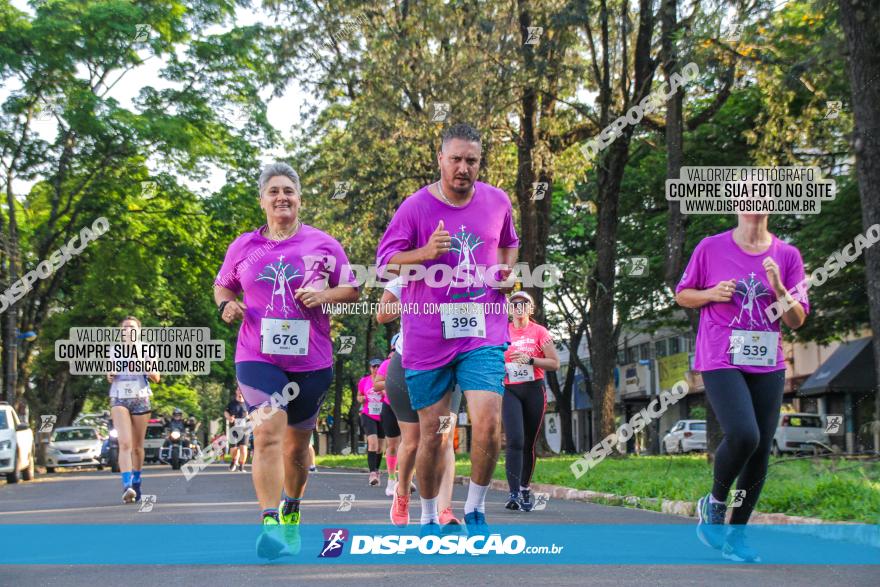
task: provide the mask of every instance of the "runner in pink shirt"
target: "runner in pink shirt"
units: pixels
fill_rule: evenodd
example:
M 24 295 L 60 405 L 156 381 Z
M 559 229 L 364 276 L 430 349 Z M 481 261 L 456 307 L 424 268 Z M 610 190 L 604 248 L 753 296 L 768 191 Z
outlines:
M 382 413 L 384 393 L 374 388 L 374 379 L 382 359 L 373 358 L 370 362 L 370 374 L 366 375 L 359 380 L 357 398 L 362 404 L 360 411 L 360 419 L 363 432 L 367 442 L 367 451 L 369 473 L 368 482 L 370 486 L 377 486 L 379 482 L 379 470 L 385 435 L 382 425 Z
M 254 451 L 252 473 L 264 530 L 257 542 L 257 555 L 270 560 L 299 549 L 299 508 L 309 473 L 309 445 L 322 402 L 334 374 L 329 315 L 322 308 L 322 304 L 355 301 L 359 295 L 354 278 L 342 276 L 342 268 L 348 264 L 344 250 L 333 237 L 300 221 L 301 189 L 298 174 L 287 164 L 277 163 L 265 167 L 259 178 L 259 203 L 266 215 L 266 226 L 239 236 L 230 244 L 214 285 L 214 298 L 223 321 L 230 323 L 241 321 L 235 355 L 236 376 L 254 426 Z M 277 532 L 279 525 L 284 525 L 284 533 Z M 259 420 L 253 418 L 259 409 Z
M 804 279 L 804 268 L 799 250 L 768 232 L 768 215 L 741 215 L 735 229 L 704 238 L 696 247 L 676 289 L 676 300 L 682 307 L 700 309 L 694 368 L 702 374 L 706 395 L 725 435 L 715 453 L 713 490 L 698 501 L 698 537 L 707 545 L 721 550 L 724 556 L 732 560 L 754 562 L 758 556 L 745 542 L 741 528 L 747 523 L 761 492 L 766 477 L 771 446 L 781 407 L 785 377 L 785 364 L 782 350 L 781 323 L 795 330 L 804 323 L 810 307 L 804 291 L 795 298 L 788 292 Z M 725 532 L 726 501 L 734 480 L 744 493 L 741 504 L 733 511 L 730 522 L 737 531 Z M 780 322 L 769 309 L 778 299 L 788 303 Z
M 485 520 L 485 498 L 500 448 L 500 418 L 504 373 L 503 353 L 509 341 L 504 293 L 513 285 L 509 277 L 517 257 L 519 242 L 514 226 L 511 200 L 504 191 L 476 180 L 480 166 L 481 142 L 478 132 L 468 124 L 457 124 L 443 132 L 438 158 L 440 181 L 417 190 L 399 206 L 377 249 L 377 264 L 383 272 L 394 272 L 397 265 L 405 282 L 401 296 L 404 351 L 402 358 L 411 405 L 418 412 L 421 429 L 416 468 L 421 496 L 423 532 L 439 533 L 437 498 L 445 467 L 443 457 L 449 437 L 438 433 L 438 427 L 448 425 L 451 391 L 458 383 L 464 392 L 473 425 L 471 481 L 465 506 L 465 521 L 472 533 L 485 534 L 488 530 Z M 424 270 L 423 278 L 411 273 L 410 268 Z
M 502 413 L 506 442 L 505 469 L 510 492 L 505 508 L 512 510 L 531 511 L 533 507 L 530 490 L 530 481 L 535 468 L 536 458 L 535 447 L 543 421 L 546 404 L 544 377 L 545 370 L 555 371 L 560 365 L 553 340 L 548 330 L 531 319 L 536 304 L 531 295 L 521 289 L 509 297 L 511 320 L 509 327 L 511 344 L 505 353 L 505 393 L 503 397 Z

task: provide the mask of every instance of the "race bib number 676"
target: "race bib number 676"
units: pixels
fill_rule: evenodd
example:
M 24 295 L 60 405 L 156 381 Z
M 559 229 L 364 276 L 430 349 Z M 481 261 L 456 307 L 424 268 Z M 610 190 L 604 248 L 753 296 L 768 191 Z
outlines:
M 261 322 L 261 352 L 265 354 L 301 356 L 308 354 L 309 340 L 309 320 L 294 320 L 263 318 Z

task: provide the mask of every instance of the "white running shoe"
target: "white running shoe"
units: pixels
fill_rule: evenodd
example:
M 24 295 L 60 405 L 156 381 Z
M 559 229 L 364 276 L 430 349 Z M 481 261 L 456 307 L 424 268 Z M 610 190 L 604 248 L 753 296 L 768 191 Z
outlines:
M 396 481 L 389 477 L 387 481 L 385 492 L 386 496 L 392 496 L 395 492 Z
M 123 503 L 135 503 L 137 495 L 135 490 L 131 487 L 127 487 L 122 497 Z

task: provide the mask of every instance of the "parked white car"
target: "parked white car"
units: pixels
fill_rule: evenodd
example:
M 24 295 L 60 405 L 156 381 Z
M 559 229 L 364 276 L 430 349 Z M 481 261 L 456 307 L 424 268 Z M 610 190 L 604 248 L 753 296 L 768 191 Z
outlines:
M 707 447 L 706 442 L 706 420 L 679 420 L 661 440 L 661 451 L 669 454 L 678 453 L 684 454 L 693 451 L 705 451 Z
M 784 452 L 812 452 L 817 448 L 822 448 L 817 442 L 829 447 L 830 443 L 829 435 L 824 432 L 826 428 L 824 418 L 818 414 L 802 413 L 782 413 L 772 442 L 772 453 L 777 456 Z
M 52 473 L 59 467 L 75 467 L 92 466 L 103 468 L 100 458 L 102 442 L 96 427 L 76 426 L 74 427 L 61 427 L 54 430 L 46 449 L 45 459 L 47 472 Z
M 26 423 L 22 423 L 12 406 L 5 402 L 0 402 L 0 474 L 5 474 L 7 483 L 16 483 L 21 479 L 26 480 L 33 480 L 35 473 L 34 433 Z

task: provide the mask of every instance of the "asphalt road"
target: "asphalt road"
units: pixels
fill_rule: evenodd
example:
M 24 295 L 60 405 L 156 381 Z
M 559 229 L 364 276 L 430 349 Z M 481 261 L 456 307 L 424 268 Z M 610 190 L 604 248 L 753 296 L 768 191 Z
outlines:
M 615 586 L 676 585 L 822 586 L 843 585 L 850 587 L 880 585 L 880 566 L 822 565 L 820 552 L 813 565 L 557 565 L 328 565 L 237 565 L 233 555 L 226 565 L 161 565 L 158 560 L 142 565 L 12 565 L 0 566 L 0 585 L 53 585 L 93 587 L 97 585 L 233 585 L 268 584 L 303 585 L 329 581 L 332 585 L 368 585 L 389 584 L 418 587 L 433 585 L 519 585 L 532 582 L 542 587 L 554 585 L 611 585 Z M 151 512 L 139 512 L 137 506 L 120 504 L 121 489 L 118 475 L 93 471 L 66 472 L 39 476 L 38 481 L 0 486 L 0 545 L 15 538 L 16 524 L 253 524 L 259 515 L 249 474 L 230 473 L 220 464 L 206 469 L 189 482 L 168 467 L 150 466 L 145 471 L 143 493 L 157 496 Z M 323 469 L 311 476 L 303 505 L 303 523 L 343 526 L 347 524 L 388 524 L 389 500 L 381 489 L 368 487 L 365 473 Z M 526 514 L 503 510 L 504 494 L 493 490 L 488 497 L 487 516 L 493 526 L 512 524 L 694 524 L 694 520 L 647 511 L 551 499 L 544 510 Z M 460 515 L 467 489 L 456 486 L 453 505 Z M 351 511 L 339 511 L 340 494 L 355 494 Z M 144 548 L 144 558 L 150 557 L 150 548 Z M 417 520 L 418 505 L 411 512 Z

